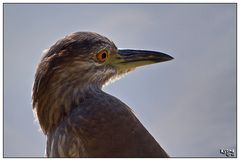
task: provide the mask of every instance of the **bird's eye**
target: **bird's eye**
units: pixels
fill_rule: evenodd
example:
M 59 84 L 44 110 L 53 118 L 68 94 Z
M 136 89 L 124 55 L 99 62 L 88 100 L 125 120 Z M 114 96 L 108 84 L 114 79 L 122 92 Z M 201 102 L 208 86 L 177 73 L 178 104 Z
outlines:
M 101 51 L 96 55 L 96 56 L 98 60 L 98 61 L 103 62 L 105 62 L 108 57 L 108 52 L 105 50 Z

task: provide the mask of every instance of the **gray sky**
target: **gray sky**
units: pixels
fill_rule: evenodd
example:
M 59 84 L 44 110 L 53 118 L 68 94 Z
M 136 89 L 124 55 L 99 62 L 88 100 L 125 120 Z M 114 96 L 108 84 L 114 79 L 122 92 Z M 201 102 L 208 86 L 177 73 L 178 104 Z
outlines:
M 156 50 L 167 53 L 175 58 L 173 61 L 142 67 L 104 88 L 105 91 L 119 98 L 131 107 L 139 119 L 165 150 L 173 157 L 224 157 L 218 150 L 223 149 L 236 149 L 236 5 L 232 4 L 117 4 L 52 4 L 33 4 L 4 4 L 4 157 L 40 157 L 44 156 L 45 138 L 39 130 L 38 122 L 34 122 L 31 105 L 31 91 L 35 70 L 41 56 L 42 51 L 67 34 L 78 31 L 93 31 L 108 37 L 120 48 L 132 48 Z

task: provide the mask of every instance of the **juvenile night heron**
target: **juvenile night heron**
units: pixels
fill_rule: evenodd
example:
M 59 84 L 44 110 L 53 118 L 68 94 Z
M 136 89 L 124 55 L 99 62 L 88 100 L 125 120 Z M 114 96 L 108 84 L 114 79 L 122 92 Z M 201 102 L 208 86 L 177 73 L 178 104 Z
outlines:
M 135 116 L 129 107 L 118 99 L 106 93 L 101 90 L 103 85 L 140 66 L 166 61 L 173 59 L 171 56 L 156 51 L 136 50 L 119 50 L 112 41 L 96 33 L 88 32 L 78 32 L 69 35 L 58 41 L 45 52 L 36 72 L 32 98 L 33 100 L 33 108 L 36 114 L 42 130 L 47 137 L 46 152 L 46 157 L 168 157 L 168 155 L 161 147 Z

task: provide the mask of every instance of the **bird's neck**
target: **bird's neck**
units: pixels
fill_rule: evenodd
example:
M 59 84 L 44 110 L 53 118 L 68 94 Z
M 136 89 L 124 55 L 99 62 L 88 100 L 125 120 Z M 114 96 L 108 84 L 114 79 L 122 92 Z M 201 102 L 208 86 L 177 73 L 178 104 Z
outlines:
M 93 85 L 79 85 L 77 86 L 73 84 L 67 84 L 60 87 L 59 86 L 56 90 L 47 92 L 45 93 L 49 93 L 46 97 L 41 100 L 43 101 L 38 103 L 38 109 L 37 113 L 41 127 L 42 128 L 44 133 L 46 134 L 55 129 L 59 124 L 66 116 L 69 112 L 75 108 L 78 108 L 81 103 L 86 99 L 93 97 L 98 94 L 104 93 L 101 88 L 103 87 L 97 84 Z
M 102 90 L 102 86 L 96 85 L 97 84 L 93 85 L 89 85 L 81 87 L 80 86 L 77 90 L 75 87 L 75 92 L 73 88 L 73 90 L 69 92 L 69 96 L 71 96 L 71 100 L 69 97 L 70 103 L 71 104 L 67 107 L 73 108 L 77 107 L 85 100 L 89 98 L 91 98 L 103 93 L 105 93 Z

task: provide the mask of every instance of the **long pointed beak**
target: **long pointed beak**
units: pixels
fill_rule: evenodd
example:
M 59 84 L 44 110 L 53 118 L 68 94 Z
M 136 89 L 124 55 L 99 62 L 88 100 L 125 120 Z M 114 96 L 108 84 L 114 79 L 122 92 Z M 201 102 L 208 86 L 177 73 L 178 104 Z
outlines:
M 134 68 L 145 65 L 157 63 L 171 60 L 174 58 L 164 53 L 163 53 L 155 51 L 139 50 L 121 49 L 119 49 L 117 54 L 116 61 L 117 66 L 118 66 L 122 68 L 129 69 Z

